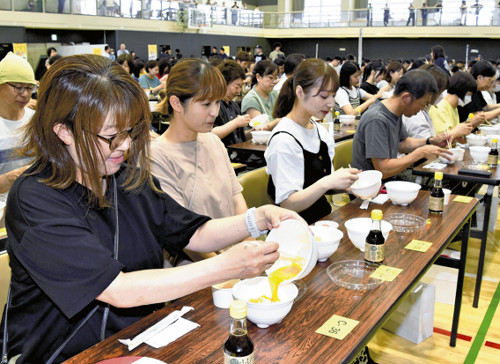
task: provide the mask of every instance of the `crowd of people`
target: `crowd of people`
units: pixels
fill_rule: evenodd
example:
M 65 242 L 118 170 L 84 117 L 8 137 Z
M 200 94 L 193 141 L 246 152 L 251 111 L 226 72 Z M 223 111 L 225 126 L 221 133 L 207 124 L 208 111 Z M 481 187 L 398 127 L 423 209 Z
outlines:
M 290 218 L 304 220 L 309 224 L 330 213 L 332 207 L 324 195 L 334 192 L 348 192 L 362 170 L 379 169 L 385 180 L 397 178 L 419 160 L 447 156 L 446 143 L 461 139 L 486 120 L 495 124 L 500 115 L 498 69 L 495 61 L 475 60 L 466 65 L 448 58 L 440 45 L 432 48 L 428 57 L 412 60 L 361 60 L 338 56 L 324 60 L 297 54 L 285 55 L 279 42 L 267 58 L 258 45 L 255 54 L 239 51 L 234 59 L 216 47 L 208 57 L 183 59 L 179 49 L 174 56 L 170 47 L 164 48 L 159 59 L 145 62 L 134 58 L 123 43 L 115 61 L 104 55 L 79 55 L 55 58 L 51 53 L 44 76 L 37 82 L 32 68 L 24 59 L 9 53 L 0 63 L 0 193 L 9 194 L 5 221 L 8 234 L 7 249 L 13 274 L 9 299 L 1 325 L 8 331 L 7 356 L 18 363 L 61 362 L 154 311 L 158 305 L 228 279 L 253 277 L 270 267 L 278 257 L 277 243 L 248 242 Z M 269 205 L 248 209 L 230 157 L 253 161 L 254 155 L 230 156 L 225 146 L 249 139 L 251 119 L 263 113 L 270 120 L 263 128 L 271 132 L 263 162 L 269 175 L 268 192 L 276 206 Z M 344 114 L 362 114 L 353 142 L 352 168 L 334 169 L 335 144 L 331 134 L 314 120 L 320 121 L 336 110 Z M 161 136 L 153 132 L 149 95 L 161 98 L 156 111 L 170 115 L 170 126 Z

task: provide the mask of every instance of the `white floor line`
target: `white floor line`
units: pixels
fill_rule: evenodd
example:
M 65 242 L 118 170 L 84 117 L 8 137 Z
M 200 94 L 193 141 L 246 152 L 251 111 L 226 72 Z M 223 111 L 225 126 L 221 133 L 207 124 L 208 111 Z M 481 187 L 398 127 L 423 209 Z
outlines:
M 483 280 L 495 283 L 499 283 L 500 282 L 499 279 L 483 276 L 482 279 Z M 465 273 L 465 276 L 476 279 L 476 274 L 469 273 Z

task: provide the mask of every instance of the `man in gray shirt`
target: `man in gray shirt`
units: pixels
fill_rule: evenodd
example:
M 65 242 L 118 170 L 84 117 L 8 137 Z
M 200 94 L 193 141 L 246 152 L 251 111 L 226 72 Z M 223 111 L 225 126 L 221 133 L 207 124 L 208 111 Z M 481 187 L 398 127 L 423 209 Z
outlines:
M 402 114 L 409 117 L 414 115 L 428 106 L 432 97 L 438 90 L 434 78 L 427 72 L 420 70 L 415 70 L 407 73 L 399 80 L 391 97 L 375 104 L 364 113 L 359 123 L 358 128 L 354 136 L 352 166 L 362 170 L 370 170 L 375 169 L 383 172 L 383 179 L 387 179 L 403 171 L 421 159 L 434 159 L 441 155 L 446 157 L 448 152 L 439 146 L 444 146 L 448 137 L 441 135 L 425 139 L 416 139 L 408 136 L 407 132 L 402 122 Z M 402 158 L 397 158 L 398 153 L 407 153 Z

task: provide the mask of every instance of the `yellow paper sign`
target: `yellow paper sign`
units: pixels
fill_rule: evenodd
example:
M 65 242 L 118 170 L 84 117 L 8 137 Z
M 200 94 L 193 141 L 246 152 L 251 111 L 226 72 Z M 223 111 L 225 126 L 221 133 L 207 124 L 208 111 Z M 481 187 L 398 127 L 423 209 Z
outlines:
M 472 197 L 462 196 L 458 196 L 453 199 L 454 202 L 468 203 L 471 202 L 473 198 Z
M 329 319 L 315 332 L 320 334 L 342 340 L 347 336 L 359 322 L 358 321 L 342 317 L 337 315 L 334 315 Z
M 5 226 L 4 228 L 0 228 L 0 236 L 3 236 L 7 234 Z
M 431 244 L 433 243 L 424 241 L 418 240 L 413 240 L 404 248 L 406 249 L 413 250 L 421 252 L 425 252 L 433 245 Z
M 100 48 L 93 48 L 93 54 L 98 55 L 102 55 L 102 49 Z
M 401 273 L 403 269 L 396 268 L 383 265 L 381 265 L 369 276 L 374 279 L 378 279 L 391 282 Z
M 355 130 L 347 130 L 344 132 L 349 133 L 355 133 Z

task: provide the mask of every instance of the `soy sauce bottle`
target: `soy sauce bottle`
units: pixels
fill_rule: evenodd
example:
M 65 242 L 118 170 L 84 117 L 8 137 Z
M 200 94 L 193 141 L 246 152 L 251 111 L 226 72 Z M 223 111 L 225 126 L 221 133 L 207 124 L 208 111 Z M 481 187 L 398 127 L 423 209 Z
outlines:
M 229 337 L 227 339 L 224 345 L 224 364 L 254 364 L 254 345 L 248 334 L 246 318 L 247 312 L 246 302 L 239 300 L 234 300 L 230 306 L 230 312 L 231 320 Z
M 340 120 L 339 118 L 339 114 L 341 114 L 337 111 L 335 112 L 334 125 L 334 132 L 340 132 L 341 126 Z
M 356 129 L 358 125 L 361 118 L 361 108 L 358 107 L 356 110 L 357 113 L 355 119 L 355 127 Z
M 442 189 L 442 185 L 443 173 L 441 172 L 435 172 L 434 181 L 434 186 L 430 193 L 429 204 L 429 211 L 432 213 L 442 213 L 444 205 L 444 193 Z
M 498 162 L 498 158 L 499 154 L 497 149 L 497 145 L 498 139 L 496 138 L 492 138 L 492 147 L 489 153 L 488 158 L 488 165 L 491 167 L 497 167 Z
M 383 214 L 381 210 L 376 210 L 371 211 L 371 219 L 372 219 L 370 232 L 366 238 L 365 245 L 365 261 L 370 264 L 377 265 L 382 264 L 385 258 L 385 239 L 382 233 L 381 228 L 381 222 Z

